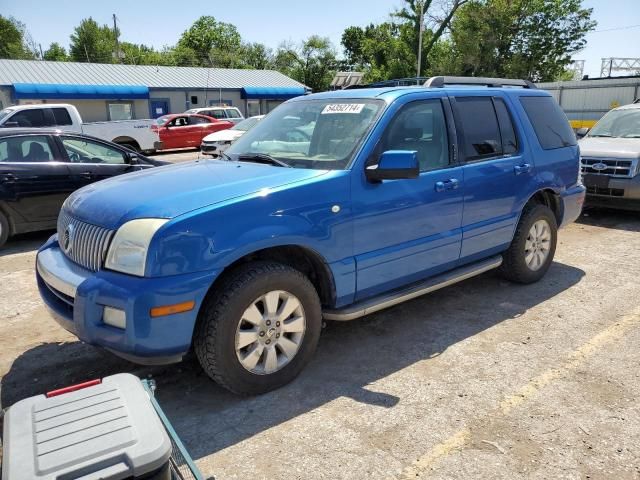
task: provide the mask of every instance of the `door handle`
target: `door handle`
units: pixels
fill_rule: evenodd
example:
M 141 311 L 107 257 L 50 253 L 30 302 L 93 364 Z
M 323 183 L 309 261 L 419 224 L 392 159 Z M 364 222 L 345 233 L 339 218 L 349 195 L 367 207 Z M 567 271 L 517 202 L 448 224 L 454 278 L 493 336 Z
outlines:
M 523 163 L 525 164 L 518 165 L 514 167 L 514 171 L 516 175 L 521 175 L 519 174 L 527 173 L 531 171 L 531 165 L 527 163 Z
M 435 191 L 438 192 L 442 192 L 446 190 L 454 190 L 458 188 L 459 186 L 459 180 L 454 178 L 453 178 L 443 181 L 439 181 L 435 183 Z
M 17 178 L 14 174 L 10 173 L 8 173 L 0 175 L 0 179 L 4 182 L 11 183 L 15 182 L 17 179 Z
M 80 175 L 79 176 L 85 179 L 91 179 L 93 176 L 92 172 L 82 172 L 78 174 Z

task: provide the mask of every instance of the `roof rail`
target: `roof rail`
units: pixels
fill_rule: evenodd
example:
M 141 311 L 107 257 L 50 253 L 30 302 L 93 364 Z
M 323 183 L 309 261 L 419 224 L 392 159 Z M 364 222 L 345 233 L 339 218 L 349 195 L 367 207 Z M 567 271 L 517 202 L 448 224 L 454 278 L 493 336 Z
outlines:
M 514 86 L 531 89 L 535 89 L 537 88 L 530 80 L 513 79 L 478 77 L 439 76 L 429 78 L 424 84 L 423 87 L 443 87 L 449 85 L 472 85 L 492 87 Z

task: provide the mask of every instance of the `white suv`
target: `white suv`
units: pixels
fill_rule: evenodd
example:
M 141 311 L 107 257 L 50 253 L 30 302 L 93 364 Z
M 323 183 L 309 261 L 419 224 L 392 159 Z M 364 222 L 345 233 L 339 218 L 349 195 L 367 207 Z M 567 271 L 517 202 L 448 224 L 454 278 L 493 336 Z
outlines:
M 208 116 L 216 119 L 229 121 L 235 123 L 242 121 L 244 117 L 237 107 L 204 107 L 202 108 L 195 108 L 187 110 L 185 113 L 192 114 L 198 114 Z

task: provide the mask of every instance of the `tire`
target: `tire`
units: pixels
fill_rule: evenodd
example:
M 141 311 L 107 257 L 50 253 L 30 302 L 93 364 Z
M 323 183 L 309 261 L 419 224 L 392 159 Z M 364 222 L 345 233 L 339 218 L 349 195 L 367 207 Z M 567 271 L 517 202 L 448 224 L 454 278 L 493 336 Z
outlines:
M 8 219 L 0 210 L 0 248 L 5 244 L 9 237 L 10 231 L 10 227 Z
M 139 153 L 141 152 L 140 148 L 134 144 L 130 143 L 119 143 L 119 145 L 125 147 L 134 152 Z
M 557 223 L 554 213 L 546 206 L 537 204 L 525 207 L 509 249 L 503 255 L 503 262 L 500 268 L 501 274 L 507 279 L 514 282 L 525 284 L 533 283 L 539 280 L 545 275 L 553 260 L 557 241 Z M 541 234 L 536 236 L 535 224 L 538 232 L 542 232 L 541 226 L 545 226 L 548 231 L 548 235 Z
M 317 292 L 307 277 L 300 272 L 286 265 L 267 261 L 246 264 L 231 272 L 209 296 L 200 311 L 194 339 L 195 352 L 202 367 L 209 377 L 228 390 L 240 395 L 257 395 L 276 389 L 292 381 L 312 358 L 318 343 L 322 324 L 320 303 Z M 274 315 L 275 310 L 284 315 L 289 309 L 282 308 L 291 300 L 290 306 L 299 305 L 289 316 Z M 271 298 L 271 309 L 266 302 L 267 297 Z M 300 334 L 301 325 L 300 316 L 305 330 Z M 291 346 L 294 342 L 297 346 L 294 353 Z M 271 351 L 276 353 L 275 365 Z M 240 343 L 253 342 L 243 347 Z M 286 356 L 284 346 L 290 354 Z M 253 361 L 258 362 L 252 367 Z

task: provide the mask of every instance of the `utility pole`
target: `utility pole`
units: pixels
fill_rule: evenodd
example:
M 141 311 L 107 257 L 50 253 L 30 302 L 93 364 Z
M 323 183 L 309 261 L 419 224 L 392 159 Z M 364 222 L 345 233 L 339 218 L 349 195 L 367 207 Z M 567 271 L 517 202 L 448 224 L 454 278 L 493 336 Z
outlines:
M 120 54 L 118 34 L 117 25 L 117 21 L 116 14 L 113 14 L 113 24 L 115 43 L 115 52 L 114 56 L 115 58 L 117 63 L 121 63 Z
M 40 55 L 40 60 L 44 60 L 44 57 L 42 47 L 40 43 L 38 44 Z
M 422 40 L 424 28 L 424 0 L 420 4 L 420 11 L 419 34 L 419 42 L 417 56 L 417 67 L 416 84 L 419 85 L 419 79 L 421 72 L 422 43 Z

